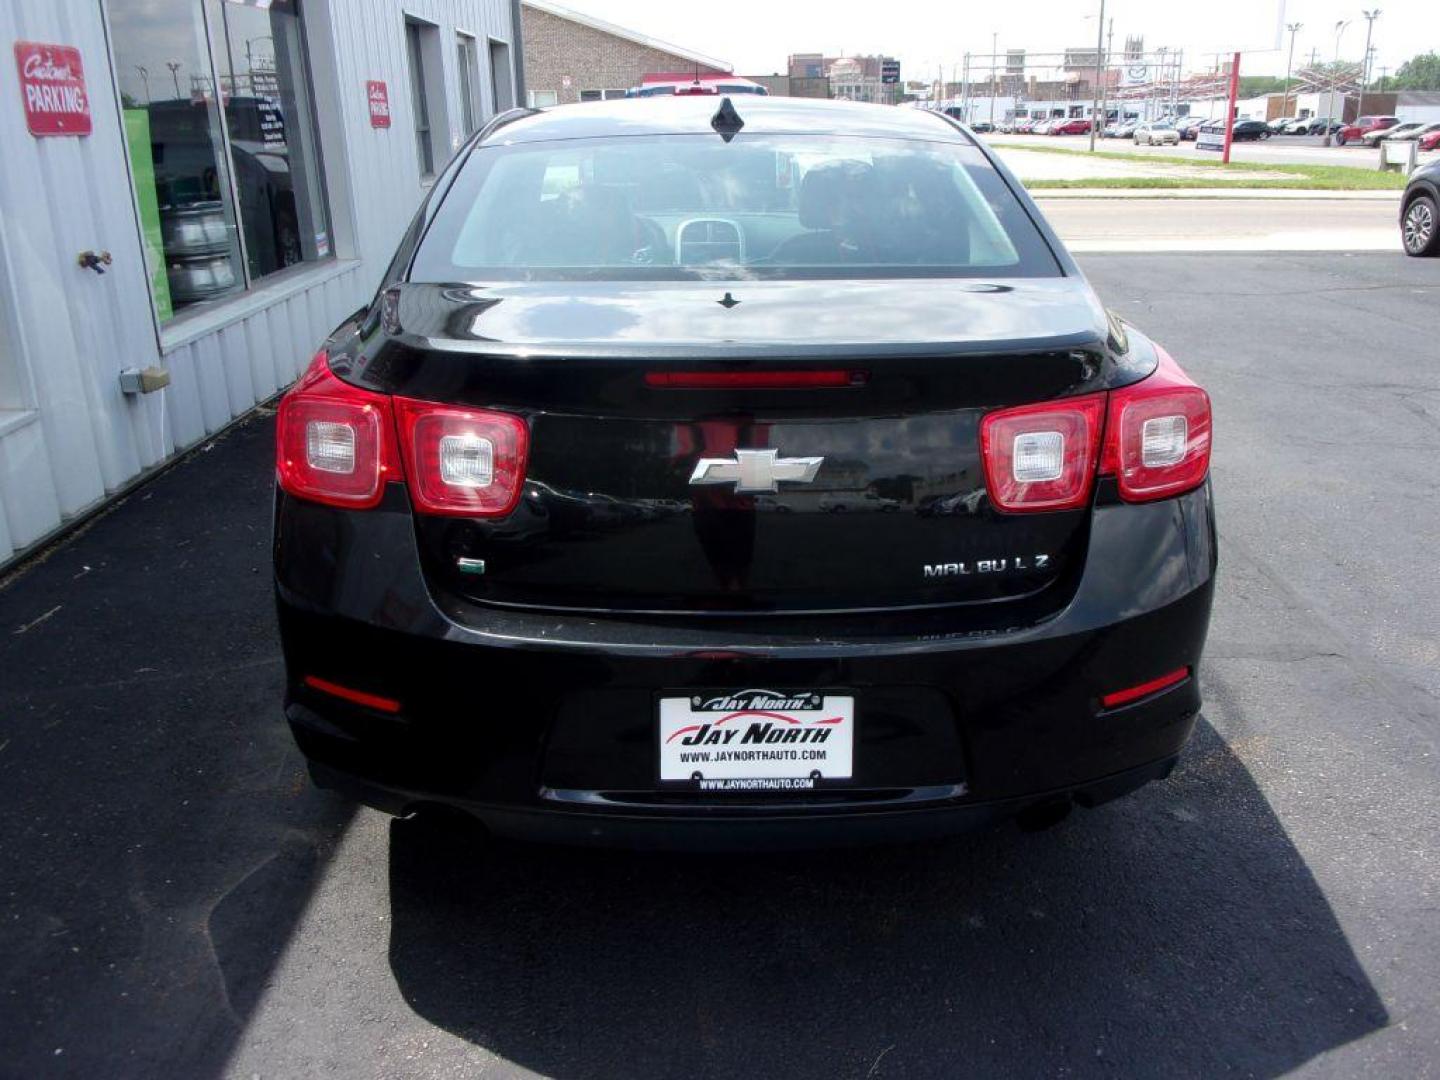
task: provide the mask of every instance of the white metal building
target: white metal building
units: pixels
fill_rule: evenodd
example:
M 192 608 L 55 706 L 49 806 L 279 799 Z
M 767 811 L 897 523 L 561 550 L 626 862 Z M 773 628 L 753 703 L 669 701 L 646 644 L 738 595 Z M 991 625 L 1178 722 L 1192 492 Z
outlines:
M 211 435 L 297 377 L 328 330 L 368 300 L 427 185 L 465 135 L 523 95 L 517 8 L 514 0 L 3 0 L 0 33 L 15 54 L 0 61 L 0 268 L 0 566 L 174 455 Z

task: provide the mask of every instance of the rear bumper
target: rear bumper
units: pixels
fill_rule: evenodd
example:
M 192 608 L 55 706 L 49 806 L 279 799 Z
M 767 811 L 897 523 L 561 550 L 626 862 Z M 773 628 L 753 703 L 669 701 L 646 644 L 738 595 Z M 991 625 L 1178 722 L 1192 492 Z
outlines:
M 404 508 L 354 515 L 281 498 L 277 506 L 277 579 L 280 622 L 289 678 L 286 715 L 317 781 L 394 814 L 437 803 L 472 812 L 498 833 L 550 840 L 697 847 L 855 842 L 952 832 L 1057 800 L 1097 803 L 1169 772 L 1201 705 L 1195 677 L 1132 704 L 1105 711 L 1100 696 L 1200 662 L 1208 622 L 1216 559 L 1209 485 L 1184 497 L 1145 506 L 1109 505 L 1096 508 L 1085 570 L 1063 611 L 1033 626 L 954 629 L 944 612 L 853 622 L 815 618 L 804 635 L 771 631 L 765 620 L 605 620 L 442 606 L 427 592 L 414 552 L 414 531 Z M 857 695 L 856 772 L 853 788 L 744 802 L 663 793 L 655 781 L 655 697 L 664 689 L 756 686 L 790 689 L 846 688 Z M 307 674 L 393 699 L 402 706 L 397 716 L 342 702 L 304 686 Z

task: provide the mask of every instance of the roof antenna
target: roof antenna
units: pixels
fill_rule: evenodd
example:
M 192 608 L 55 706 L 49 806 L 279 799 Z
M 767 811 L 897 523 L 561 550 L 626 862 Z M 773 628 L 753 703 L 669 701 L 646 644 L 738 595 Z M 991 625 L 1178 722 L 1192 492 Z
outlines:
M 745 123 L 736 110 L 729 96 L 723 98 L 718 109 L 711 118 L 710 125 L 723 139 L 728 144 L 743 127 Z

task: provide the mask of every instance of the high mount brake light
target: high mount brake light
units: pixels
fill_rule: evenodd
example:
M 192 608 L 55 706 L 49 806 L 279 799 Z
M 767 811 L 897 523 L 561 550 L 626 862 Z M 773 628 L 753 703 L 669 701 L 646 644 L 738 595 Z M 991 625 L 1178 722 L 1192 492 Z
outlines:
M 528 428 L 523 418 L 511 414 L 449 406 L 397 397 L 394 403 L 402 453 L 410 481 L 410 495 L 420 513 L 481 517 L 501 517 L 510 513 L 519 502 L 523 489 L 528 449 Z
M 993 411 L 982 419 L 980 437 L 987 487 L 994 507 L 1006 512 L 1032 512 L 1074 509 L 1088 502 L 1098 462 L 1098 474 L 1115 476 L 1121 498 L 1127 502 L 1148 502 L 1177 495 L 1201 485 L 1209 470 L 1212 418 L 1209 398 L 1164 350 L 1158 349 L 1158 368 L 1144 380 L 1110 392 Z
M 353 387 L 330 373 L 327 354 L 321 350 L 297 385 L 283 397 L 278 408 L 276 466 L 279 486 L 292 495 L 329 505 L 355 509 L 370 509 L 380 502 L 386 481 L 404 479 L 395 447 L 389 397 Z
M 1208 471 L 1211 451 L 1212 415 L 1208 394 L 1192 381 L 1168 353 L 1157 347 L 1159 362 L 1156 371 L 1144 380 L 1111 393 L 1101 473 L 1116 476 L 1121 498 L 1129 502 L 1151 501 L 1183 493 L 1202 483 Z
M 981 425 L 981 447 L 987 485 L 992 502 L 1001 510 L 1026 512 L 1066 510 L 1081 507 L 1088 501 L 1094 477 L 1106 396 L 1099 394 L 1053 402 L 1003 409 L 986 414 Z
M 645 373 L 644 382 L 653 388 L 696 389 L 768 389 L 860 387 L 868 383 L 868 372 L 855 370 L 801 370 L 702 371 L 653 371 Z

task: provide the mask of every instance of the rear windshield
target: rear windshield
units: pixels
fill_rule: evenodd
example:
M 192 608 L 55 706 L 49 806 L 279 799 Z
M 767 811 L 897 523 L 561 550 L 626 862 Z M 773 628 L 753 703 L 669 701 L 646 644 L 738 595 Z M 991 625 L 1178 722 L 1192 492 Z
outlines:
M 664 135 L 570 140 L 476 149 L 446 196 L 417 251 L 410 280 L 435 282 L 534 279 L 634 280 L 936 276 L 1060 276 L 1061 269 L 1026 210 L 977 148 L 969 144 L 807 135 L 746 136 L 743 132 L 728 144 L 715 135 Z

